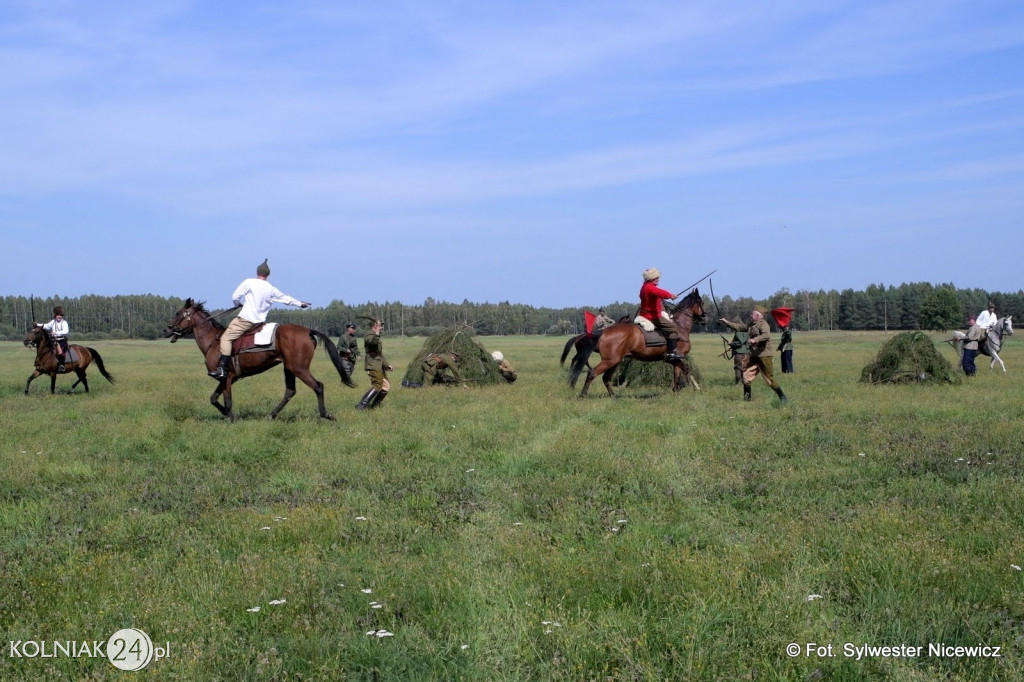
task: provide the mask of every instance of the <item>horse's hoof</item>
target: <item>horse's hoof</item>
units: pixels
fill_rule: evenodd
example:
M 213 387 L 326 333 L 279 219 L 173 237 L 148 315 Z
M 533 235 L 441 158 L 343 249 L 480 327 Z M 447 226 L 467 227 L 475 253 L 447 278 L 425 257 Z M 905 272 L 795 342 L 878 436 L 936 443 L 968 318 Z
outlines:
M 324 413 L 320 415 L 323 418 L 331 421 L 335 421 L 335 417 L 332 415 L 328 413 Z

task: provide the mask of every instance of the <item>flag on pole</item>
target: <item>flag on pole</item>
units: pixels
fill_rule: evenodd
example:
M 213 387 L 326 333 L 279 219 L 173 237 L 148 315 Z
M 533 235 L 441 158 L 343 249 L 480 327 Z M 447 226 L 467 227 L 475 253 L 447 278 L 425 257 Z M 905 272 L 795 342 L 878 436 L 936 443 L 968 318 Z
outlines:
M 777 324 L 781 327 L 789 326 L 792 318 L 792 314 L 796 309 L 789 307 L 780 307 L 770 310 L 771 314 Z
M 585 325 L 586 334 L 590 335 L 592 332 L 594 324 L 597 316 L 589 311 L 584 311 Z

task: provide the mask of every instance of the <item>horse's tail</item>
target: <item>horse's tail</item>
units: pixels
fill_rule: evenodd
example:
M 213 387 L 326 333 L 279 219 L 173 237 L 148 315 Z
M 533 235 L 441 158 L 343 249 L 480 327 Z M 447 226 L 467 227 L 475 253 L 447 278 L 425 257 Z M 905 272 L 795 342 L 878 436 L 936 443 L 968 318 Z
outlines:
M 354 388 L 356 385 L 352 380 L 350 373 L 345 366 L 337 347 L 326 334 L 314 329 L 309 329 L 310 336 L 315 343 L 318 338 L 323 341 L 332 362 L 339 374 L 343 383 L 347 386 Z
M 115 383 L 115 378 L 107 372 L 103 360 L 98 351 L 91 347 L 87 347 L 87 350 L 91 353 L 102 376 L 107 379 L 111 384 Z
M 579 377 L 585 367 L 589 368 L 589 358 L 596 346 L 594 337 L 588 336 L 581 345 L 573 359 L 570 368 L 569 379 L 568 379 L 570 386 L 574 388 Z
M 575 336 L 569 339 L 566 344 L 560 359 L 560 366 L 564 366 L 564 363 L 571 349 L 579 337 Z

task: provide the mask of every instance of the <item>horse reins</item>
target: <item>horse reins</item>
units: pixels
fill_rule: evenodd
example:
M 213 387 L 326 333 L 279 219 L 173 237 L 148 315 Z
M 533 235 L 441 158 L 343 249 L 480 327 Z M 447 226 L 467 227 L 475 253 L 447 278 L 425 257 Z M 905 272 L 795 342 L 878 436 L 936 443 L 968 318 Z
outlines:
M 191 332 L 196 328 L 202 325 L 210 322 L 219 317 L 239 309 L 242 306 L 236 306 L 230 309 L 225 310 L 215 315 L 210 315 L 205 319 L 197 323 L 191 325 L 187 328 L 183 328 L 178 325 L 171 326 L 171 334 L 179 338 Z M 187 315 L 187 319 L 191 321 L 192 313 L 196 310 L 193 306 L 192 312 Z

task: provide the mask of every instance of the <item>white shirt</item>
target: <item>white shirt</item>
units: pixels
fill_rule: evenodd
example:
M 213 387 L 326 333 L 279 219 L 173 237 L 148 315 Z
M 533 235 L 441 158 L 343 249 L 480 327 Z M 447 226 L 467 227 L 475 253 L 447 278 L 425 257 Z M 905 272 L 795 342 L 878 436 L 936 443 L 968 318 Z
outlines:
M 273 303 L 281 303 L 294 306 L 301 307 L 302 302 L 283 293 L 267 281 L 259 278 L 250 278 L 243 281 L 236 289 L 232 295 L 234 304 L 243 306 L 239 316 L 244 319 L 255 324 L 265 322 L 268 313 Z
M 55 319 L 41 326 L 42 328 L 50 332 L 54 338 L 61 339 L 66 337 L 69 333 L 69 326 L 67 320 L 57 320 Z
M 979 314 L 976 319 L 976 324 L 983 329 L 989 329 L 995 325 L 998 321 L 998 319 L 996 315 L 986 309 Z

